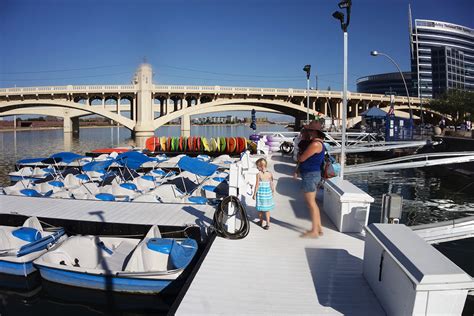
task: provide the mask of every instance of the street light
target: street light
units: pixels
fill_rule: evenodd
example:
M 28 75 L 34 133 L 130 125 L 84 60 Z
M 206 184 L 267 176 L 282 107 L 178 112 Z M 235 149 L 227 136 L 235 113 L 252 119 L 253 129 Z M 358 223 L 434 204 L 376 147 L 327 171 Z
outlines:
M 412 131 L 413 127 L 413 115 L 410 102 L 410 98 L 407 85 L 405 79 L 401 70 L 397 63 L 388 55 L 384 53 L 379 52 L 374 50 L 370 54 L 375 57 L 381 55 L 381 56 L 385 56 L 387 58 L 395 65 L 398 70 L 400 74 L 405 87 L 406 92 L 408 101 L 409 112 L 410 118 L 410 132 Z M 410 135 L 411 137 L 411 132 Z
M 311 65 L 308 64 L 304 66 L 303 71 L 307 72 L 306 73 L 307 79 L 307 115 L 306 124 L 309 124 L 309 95 L 310 77 Z
M 429 87 L 426 85 L 421 85 L 419 81 L 417 85 L 418 91 L 418 93 L 420 101 L 420 105 L 421 113 L 420 112 L 421 118 L 421 124 L 424 128 L 424 118 L 423 111 L 422 94 L 422 89 L 427 88 Z
M 339 20 L 343 31 L 344 37 L 344 63 L 343 86 L 343 98 L 342 121 L 342 140 L 340 164 L 341 164 L 340 174 L 340 178 L 343 179 L 344 174 L 345 156 L 346 138 L 347 104 L 347 78 L 348 64 L 347 66 L 348 47 L 347 43 L 348 39 L 347 29 L 349 25 L 350 20 L 350 16 L 352 1 L 350 0 L 342 0 L 338 5 L 340 9 L 346 9 L 346 21 L 344 21 L 345 15 L 339 11 L 335 11 L 332 15 L 335 19 Z

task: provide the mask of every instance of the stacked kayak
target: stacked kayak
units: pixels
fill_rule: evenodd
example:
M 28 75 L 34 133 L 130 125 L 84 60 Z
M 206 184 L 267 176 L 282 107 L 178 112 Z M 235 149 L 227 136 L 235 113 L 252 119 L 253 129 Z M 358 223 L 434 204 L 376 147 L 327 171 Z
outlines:
M 199 153 L 199 152 L 216 153 L 239 154 L 247 149 L 247 139 L 243 137 L 223 137 L 207 138 L 198 136 L 182 137 L 184 136 L 174 137 L 165 137 L 167 136 L 158 137 L 154 136 L 147 139 L 146 142 L 146 148 L 152 152 L 171 152 L 190 153 L 194 152 Z

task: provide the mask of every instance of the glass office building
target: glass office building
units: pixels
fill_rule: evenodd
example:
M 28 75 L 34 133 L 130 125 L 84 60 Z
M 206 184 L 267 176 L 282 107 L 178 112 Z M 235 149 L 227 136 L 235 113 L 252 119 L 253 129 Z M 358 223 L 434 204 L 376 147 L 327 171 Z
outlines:
M 474 30 L 467 27 L 445 22 L 429 20 L 416 20 L 413 27 L 410 20 L 410 27 L 411 61 L 412 73 L 417 75 L 412 80 L 412 88 L 416 89 L 418 94 L 425 98 L 434 98 L 438 97 L 450 89 L 469 90 L 474 91 Z
M 406 90 L 403 81 L 399 72 L 395 72 L 391 73 L 386 73 L 366 76 L 358 78 L 356 82 L 358 92 L 365 93 L 388 94 L 392 94 L 402 96 L 406 96 Z M 403 72 L 403 75 L 406 82 L 409 90 L 410 96 L 417 96 L 417 90 L 412 88 L 412 76 L 410 72 Z

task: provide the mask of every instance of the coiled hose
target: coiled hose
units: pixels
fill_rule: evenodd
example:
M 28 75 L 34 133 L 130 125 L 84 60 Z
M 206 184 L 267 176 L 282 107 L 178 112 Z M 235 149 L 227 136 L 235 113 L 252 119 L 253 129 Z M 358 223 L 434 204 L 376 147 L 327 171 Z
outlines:
M 294 150 L 294 145 L 291 143 L 286 141 L 282 143 L 280 147 L 280 151 L 284 153 L 285 154 L 291 154 Z
M 245 238 L 248 234 L 250 230 L 249 222 L 245 208 L 237 197 L 233 196 L 226 196 L 221 202 L 218 206 L 214 214 L 213 221 L 213 225 L 218 236 L 223 237 L 229 239 L 241 239 Z M 235 207 L 234 214 L 229 215 L 240 219 L 240 227 L 233 233 L 227 232 L 225 223 L 227 216 L 227 211 L 230 203 L 234 203 Z

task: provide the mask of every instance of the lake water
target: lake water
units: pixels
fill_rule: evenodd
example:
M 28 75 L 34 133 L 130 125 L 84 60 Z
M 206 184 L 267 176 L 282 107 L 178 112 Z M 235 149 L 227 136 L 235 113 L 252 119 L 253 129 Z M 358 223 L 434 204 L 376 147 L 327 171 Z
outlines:
M 442 167 L 424 168 L 365 173 L 346 176 L 349 180 L 376 199 L 371 208 L 370 222 L 378 221 L 380 217 L 380 210 L 382 194 L 387 193 L 396 193 L 402 195 L 404 199 L 404 214 L 403 221 L 409 224 L 424 223 L 449 219 L 465 216 L 474 212 L 474 179 L 449 172 Z M 124 128 L 111 127 L 109 128 L 81 128 L 80 138 L 74 138 L 70 135 L 65 136 L 61 130 L 47 130 L 12 132 L 0 132 L 0 186 L 9 185 L 8 173 L 12 171 L 14 163 L 19 159 L 35 157 L 47 157 L 55 152 L 68 151 L 83 153 L 98 148 L 131 145 L 135 144 L 130 137 L 130 131 Z M 208 137 L 223 136 L 241 136 L 248 137 L 253 131 L 246 125 L 211 125 L 209 126 L 192 126 L 190 134 Z M 159 136 L 180 136 L 180 126 L 163 126 L 154 133 Z M 283 125 L 258 125 L 258 131 L 287 131 Z M 348 156 L 348 163 L 361 163 L 371 158 L 362 156 Z

